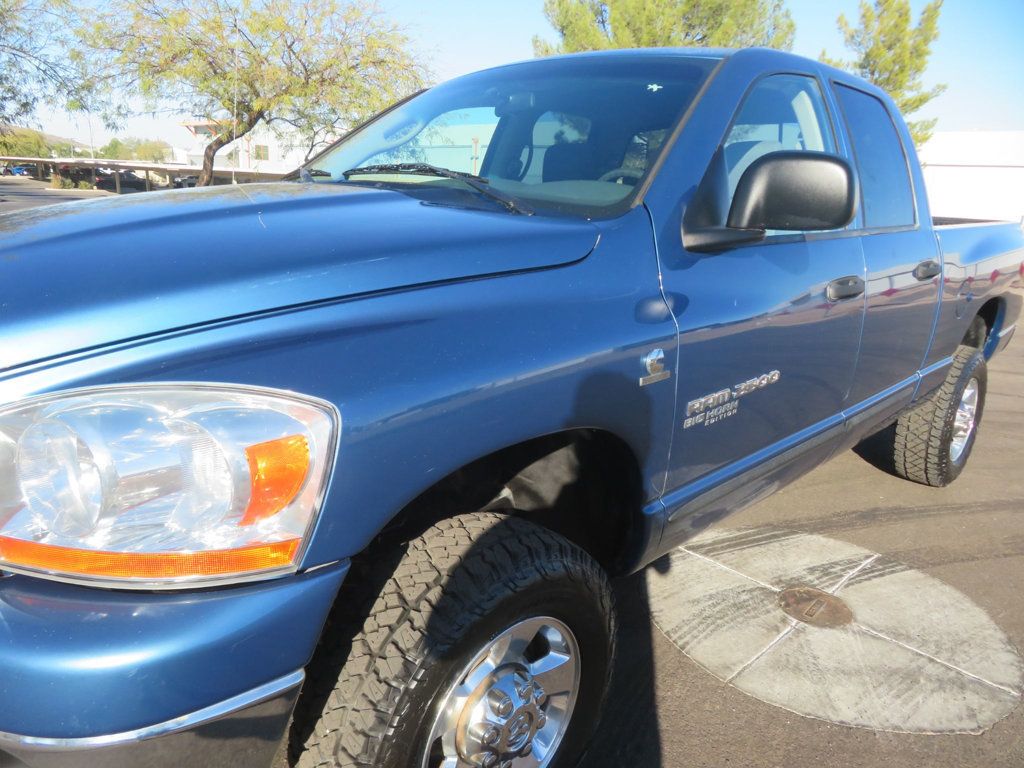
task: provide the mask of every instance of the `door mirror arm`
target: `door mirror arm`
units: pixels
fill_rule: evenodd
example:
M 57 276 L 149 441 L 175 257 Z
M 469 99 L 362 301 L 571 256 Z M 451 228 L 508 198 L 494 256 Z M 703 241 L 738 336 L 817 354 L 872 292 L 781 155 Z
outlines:
M 692 251 L 712 253 L 728 249 L 735 246 L 761 241 L 766 237 L 766 230 L 760 229 L 732 228 L 725 226 L 721 227 L 709 227 L 685 231 L 683 237 L 685 249 Z

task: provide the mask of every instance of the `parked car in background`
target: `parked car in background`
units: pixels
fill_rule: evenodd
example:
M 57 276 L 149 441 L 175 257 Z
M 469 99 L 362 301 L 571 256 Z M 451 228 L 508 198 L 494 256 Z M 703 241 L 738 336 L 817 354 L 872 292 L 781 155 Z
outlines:
M 10 167 L 11 174 L 18 176 L 36 176 L 36 165 L 32 164 L 24 164 Z
M 101 169 L 88 167 L 76 166 L 66 164 L 62 164 L 56 168 L 56 172 L 63 178 L 68 179 L 76 184 L 83 183 L 92 184 L 94 179 L 98 182 L 104 178 L 109 177 L 110 173 Z
M 988 360 L 1011 341 L 1024 299 L 1024 235 L 1019 224 L 932 220 L 911 137 L 891 98 L 861 79 L 818 62 L 776 51 L 646 50 L 544 58 L 460 77 L 394 106 L 311 161 L 288 182 L 182 190 L 44 208 L 0 216 L 0 264 L 4 286 L 0 404 L 0 754 L 2 768 L 267 766 L 286 759 L 298 768 L 551 768 L 578 763 L 600 719 L 613 659 L 615 617 L 608 576 L 636 571 L 709 526 L 875 433 L 886 441 L 898 475 L 921 484 L 946 486 L 964 470 L 984 414 Z
M 174 178 L 173 183 L 174 188 L 193 188 L 197 185 L 198 179 L 198 175 L 187 175 L 189 176 L 177 177 Z
M 117 182 L 114 175 L 119 175 L 121 190 L 143 191 L 146 190 L 146 180 L 134 173 L 129 171 L 110 171 L 97 178 L 96 188 L 111 191 L 115 191 L 117 187 Z

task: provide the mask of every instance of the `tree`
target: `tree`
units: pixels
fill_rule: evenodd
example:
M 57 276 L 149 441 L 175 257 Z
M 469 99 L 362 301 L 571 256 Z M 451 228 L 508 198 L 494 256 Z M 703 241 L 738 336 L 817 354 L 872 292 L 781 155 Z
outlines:
M 944 83 L 925 90 L 923 79 L 933 43 L 939 35 L 938 22 L 943 0 L 933 0 L 923 9 L 916 27 L 912 25 L 910 0 L 875 0 L 873 5 L 861 0 L 859 26 L 853 28 L 844 15 L 840 15 L 837 21 L 846 45 L 857 56 L 852 62 L 834 61 L 822 52 L 821 61 L 852 71 L 882 88 L 892 97 L 904 116 L 912 115 L 945 90 Z M 921 146 L 932 135 L 936 119 L 907 122 L 916 145 Z
M 599 49 L 674 46 L 746 47 L 765 46 L 787 50 L 792 47 L 795 25 L 783 0 L 605 0 L 545 0 L 544 12 L 560 38 L 555 45 L 535 36 L 533 42 L 535 54 L 541 56 Z
M 66 9 L 66 0 L 0 0 L 0 131 L 5 130 L 3 126 L 28 118 L 41 98 L 63 95 L 72 90 L 74 68 L 73 58 L 67 55 L 67 24 L 63 13 Z
M 167 142 L 159 140 L 139 139 L 134 139 L 132 149 L 133 159 L 155 162 L 167 162 L 171 153 L 171 147 Z
M 384 20 L 370 0 L 238 0 L 113 0 L 93 22 L 84 26 L 82 36 L 98 69 L 106 65 L 109 79 L 97 78 L 116 90 L 141 95 L 151 112 L 166 109 L 188 112 L 216 127 L 205 151 L 199 185 L 211 184 L 214 159 L 220 148 L 245 135 L 260 123 L 290 122 L 304 137 L 319 137 L 319 141 L 372 114 L 419 86 L 425 76 L 408 52 L 408 39 L 395 27 Z
M 131 159 L 124 142 L 114 136 L 106 145 L 99 148 L 98 153 L 100 158 L 111 159 Z
M 139 160 L 154 162 L 166 162 L 171 151 L 170 145 L 163 141 L 128 137 L 123 140 L 115 137 L 98 150 L 100 157 L 108 159 Z
M 0 132 L 0 154 L 9 156 L 26 157 L 48 157 L 51 153 L 51 148 L 48 144 L 45 137 L 39 131 L 7 125 Z

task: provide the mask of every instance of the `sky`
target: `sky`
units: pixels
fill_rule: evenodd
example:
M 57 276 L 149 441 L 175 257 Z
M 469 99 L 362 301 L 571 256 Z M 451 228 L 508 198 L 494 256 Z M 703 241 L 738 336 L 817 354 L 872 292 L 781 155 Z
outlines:
M 925 84 L 945 83 L 948 90 L 914 115 L 914 119 L 938 118 L 937 131 L 968 130 L 1024 130 L 1024 47 L 1019 43 L 1024 26 L 1024 0 L 945 0 L 940 18 L 940 35 L 933 48 Z M 379 0 L 380 5 L 410 36 L 414 49 L 426 59 L 437 82 L 487 67 L 532 58 L 532 37 L 538 34 L 554 42 L 555 35 L 543 13 L 543 0 Z M 842 12 L 852 21 L 856 21 L 858 0 L 786 0 L 797 26 L 794 53 L 816 58 L 824 48 L 834 58 L 848 58 L 835 19 Z M 61 112 L 40 112 L 36 119 L 45 132 L 77 139 L 100 146 L 115 135 L 93 119 L 91 127 L 86 119 Z M 190 135 L 174 118 L 142 116 L 130 119 L 116 135 L 163 139 L 178 147 L 190 144 Z M 911 0 L 915 21 L 926 0 Z

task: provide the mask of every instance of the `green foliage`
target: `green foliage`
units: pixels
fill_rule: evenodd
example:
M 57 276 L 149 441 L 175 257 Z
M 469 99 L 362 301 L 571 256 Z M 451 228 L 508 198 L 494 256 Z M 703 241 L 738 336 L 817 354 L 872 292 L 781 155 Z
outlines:
M 71 57 L 67 55 L 69 30 L 64 13 L 68 5 L 66 0 L 0 0 L 0 134 L 5 130 L 4 125 L 23 120 L 30 115 L 41 100 L 65 100 L 76 87 Z
M 209 0 L 113 0 L 83 26 L 82 35 L 97 73 L 96 83 L 143 96 L 150 108 L 189 112 L 198 118 L 219 123 L 225 127 L 207 146 L 200 183 L 209 183 L 214 155 L 222 147 L 262 122 L 287 122 L 296 127 L 312 151 L 332 137 L 419 87 L 425 75 L 409 55 L 407 37 L 381 17 L 370 0 Z
M 783 0 L 605 0 L 545 0 L 544 12 L 561 39 L 554 45 L 536 36 L 533 42 L 535 54 L 541 56 L 599 49 L 674 46 L 739 47 L 764 46 L 787 50 L 792 47 L 796 27 Z
M 50 157 L 53 151 L 52 147 L 47 142 L 43 134 L 34 130 L 10 126 L 2 126 L 0 133 L 0 155 L 23 157 Z
M 933 0 L 923 9 L 917 25 L 913 27 L 909 0 L 875 0 L 873 5 L 861 0 L 859 26 L 853 27 L 843 14 L 838 17 L 838 28 L 843 34 L 846 45 L 857 57 L 849 62 L 832 60 L 822 51 L 821 60 L 856 73 L 885 90 L 894 100 L 904 116 L 913 114 L 946 89 L 944 84 L 925 89 L 923 79 L 933 43 L 939 35 L 938 22 L 943 0 Z M 907 122 L 915 142 L 919 147 L 932 135 L 936 119 Z
M 136 160 L 155 162 L 164 162 L 168 160 L 171 152 L 171 146 L 166 142 L 162 141 L 128 137 L 122 140 L 115 137 L 97 151 L 99 157 L 107 159 Z
M 51 187 L 57 189 L 75 189 L 75 183 L 70 178 L 63 176 L 58 173 L 53 173 L 51 176 Z

